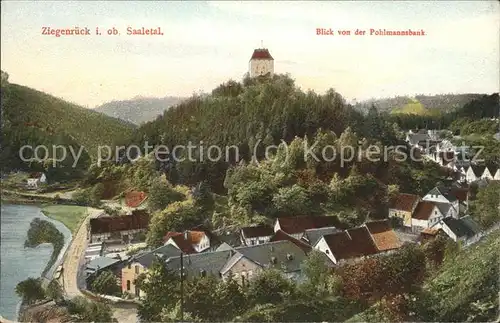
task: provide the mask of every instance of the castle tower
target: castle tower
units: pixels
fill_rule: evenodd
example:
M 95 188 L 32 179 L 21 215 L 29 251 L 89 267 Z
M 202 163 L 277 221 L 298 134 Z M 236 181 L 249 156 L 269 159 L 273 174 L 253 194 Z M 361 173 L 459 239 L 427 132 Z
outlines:
M 273 76 L 274 72 L 274 60 L 270 53 L 268 49 L 264 48 L 259 48 L 254 50 L 253 54 L 249 62 L 249 73 L 250 77 L 262 76 L 269 74 L 269 76 Z

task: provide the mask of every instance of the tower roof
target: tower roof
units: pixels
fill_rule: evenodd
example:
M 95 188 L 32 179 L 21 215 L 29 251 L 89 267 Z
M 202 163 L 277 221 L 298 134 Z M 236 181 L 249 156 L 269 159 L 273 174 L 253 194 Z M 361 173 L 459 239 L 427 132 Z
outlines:
M 257 48 L 259 49 L 255 49 L 250 60 L 256 59 L 259 60 L 274 60 L 270 53 L 269 54 L 269 50 L 265 48 Z

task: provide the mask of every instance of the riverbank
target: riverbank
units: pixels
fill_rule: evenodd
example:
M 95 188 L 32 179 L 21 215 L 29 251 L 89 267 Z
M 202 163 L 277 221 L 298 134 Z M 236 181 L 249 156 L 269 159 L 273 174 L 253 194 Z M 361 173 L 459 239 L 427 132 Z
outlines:
M 30 277 L 37 278 L 45 271 L 45 277 L 52 277 L 57 266 L 68 247 L 72 237 L 70 230 L 61 223 L 45 216 L 39 207 L 34 205 L 18 204 L 8 204 L 2 199 L 1 211 L 2 215 L 1 220 L 1 268 L 0 272 L 1 276 L 0 293 L 2 300 L 0 307 L 0 314 L 4 319 L 17 320 L 20 309 L 21 300 L 15 292 L 15 288 L 18 283 Z M 32 248 L 25 248 L 24 244 L 26 240 L 31 223 L 36 217 L 51 223 L 64 237 L 63 245 L 58 252 L 54 253 L 54 247 L 48 243 L 42 243 Z M 52 266 L 48 266 L 50 259 L 55 257 L 55 261 Z

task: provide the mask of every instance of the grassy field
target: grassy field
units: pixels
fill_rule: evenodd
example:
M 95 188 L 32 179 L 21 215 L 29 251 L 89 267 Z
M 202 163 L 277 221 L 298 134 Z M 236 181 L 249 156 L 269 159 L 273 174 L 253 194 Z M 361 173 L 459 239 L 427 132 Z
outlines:
M 86 217 L 87 213 L 87 207 L 67 205 L 50 205 L 42 208 L 42 212 L 48 217 L 61 222 L 73 233 L 75 233 L 79 227 L 82 220 Z
M 427 115 L 434 115 L 439 114 L 439 110 L 435 109 L 436 110 L 430 110 L 425 107 L 422 103 L 417 100 L 413 99 L 413 100 L 402 107 L 394 108 L 391 112 L 391 114 L 411 114 L 424 116 Z

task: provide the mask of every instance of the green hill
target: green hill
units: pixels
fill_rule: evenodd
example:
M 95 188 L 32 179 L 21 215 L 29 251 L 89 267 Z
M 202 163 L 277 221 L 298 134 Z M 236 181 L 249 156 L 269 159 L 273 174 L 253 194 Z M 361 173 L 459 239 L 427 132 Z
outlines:
M 76 105 L 39 91 L 23 86 L 2 81 L 1 97 L 2 101 L 2 169 L 21 169 L 25 168 L 19 157 L 19 148 L 25 145 L 45 145 L 50 146 L 57 144 L 83 146 L 87 155 L 94 159 L 97 155 L 98 145 L 112 145 L 116 140 L 130 135 L 135 127 L 131 124 Z
M 440 112 L 441 111 L 435 109 L 433 110 L 426 109 L 422 103 L 415 99 L 410 99 L 410 102 L 401 107 L 395 108 L 389 113 L 394 114 L 411 114 L 424 116 L 429 115 L 439 114 Z

